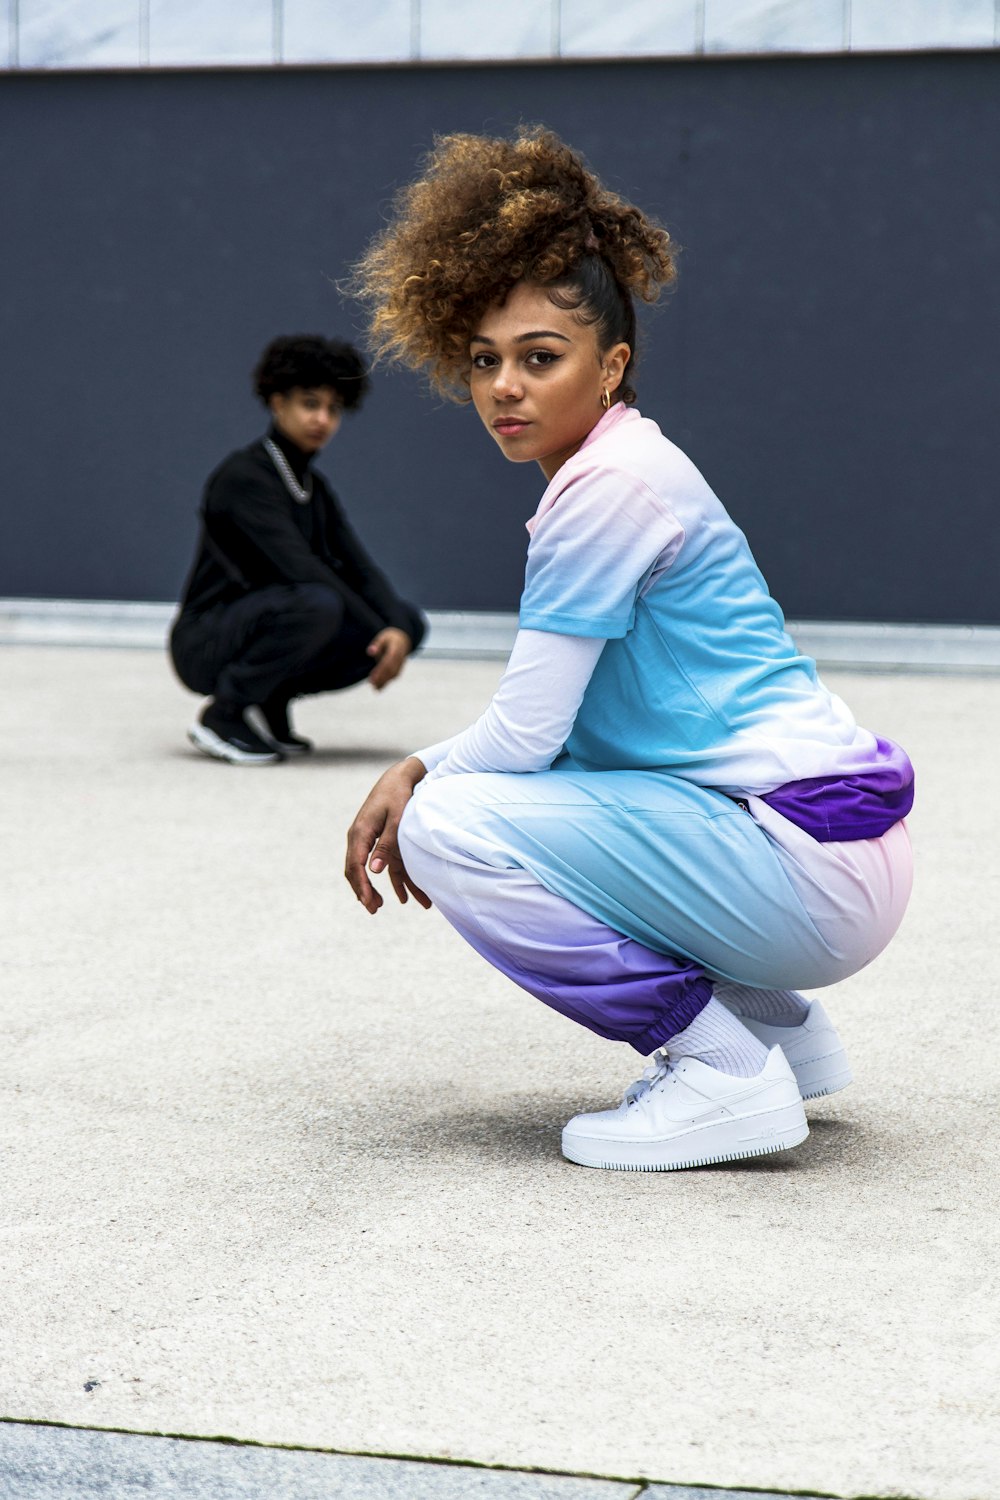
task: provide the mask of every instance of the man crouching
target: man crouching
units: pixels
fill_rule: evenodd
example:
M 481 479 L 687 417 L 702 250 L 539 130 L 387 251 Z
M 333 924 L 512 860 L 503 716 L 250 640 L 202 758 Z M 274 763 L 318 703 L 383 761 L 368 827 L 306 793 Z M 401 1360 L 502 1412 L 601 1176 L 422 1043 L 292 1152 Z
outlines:
M 197 551 L 170 639 L 170 653 L 177 674 L 188 689 L 211 697 L 188 734 L 193 744 L 205 754 L 233 764 L 262 765 L 309 752 L 313 745 L 293 732 L 288 704 L 299 696 L 337 690 L 366 678 L 379 690 L 398 676 L 408 655 L 419 646 L 427 627 L 418 610 L 400 598 L 362 545 L 326 480 L 311 463 L 338 430 L 344 412 L 359 409 L 369 385 L 361 355 L 349 344 L 315 335 L 277 337 L 264 351 L 254 373 L 254 390 L 270 411 L 271 424 L 266 436 L 228 456 L 209 478 L 204 493 Z

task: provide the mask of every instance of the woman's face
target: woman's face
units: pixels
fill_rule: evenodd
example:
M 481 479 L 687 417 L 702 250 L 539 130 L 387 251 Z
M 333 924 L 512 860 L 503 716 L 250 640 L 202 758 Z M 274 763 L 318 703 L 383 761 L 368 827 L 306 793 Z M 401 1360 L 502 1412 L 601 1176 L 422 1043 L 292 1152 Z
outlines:
M 547 480 L 573 455 L 603 414 L 602 395 L 605 386 L 613 396 L 621 382 L 630 351 L 625 343 L 601 354 L 594 327 L 581 323 L 573 312 L 554 305 L 541 285 L 523 282 L 514 287 L 502 304 L 494 305 L 482 316 L 470 342 L 470 390 L 477 412 L 506 457 L 516 462 L 537 460 Z

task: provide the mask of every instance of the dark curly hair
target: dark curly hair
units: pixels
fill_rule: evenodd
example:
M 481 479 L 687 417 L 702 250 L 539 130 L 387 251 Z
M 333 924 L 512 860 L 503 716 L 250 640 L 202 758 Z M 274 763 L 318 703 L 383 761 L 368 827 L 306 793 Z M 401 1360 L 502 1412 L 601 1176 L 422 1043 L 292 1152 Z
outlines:
M 349 287 L 371 310 L 371 341 L 376 355 L 426 371 L 437 390 L 459 399 L 468 399 L 469 338 L 485 308 L 502 301 L 514 285 L 525 280 L 544 285 L 556 305 L 577 312 L 582 321 L 594 325 L 602 351 L 621 341 L 635 349 L 634 295 L 652 303 L 676 275 L 674 250 L 666 230 L 607 189 L 576 154 L 552 132 L 541 127 L 522 127 L 512 140 L 459 134 L 438 137 L 421 176 L 398 195 L 393 217 L 355 268 Z M 618 395 L 627 402 L 636 399 L 627 379 L 633 365 L 630 360 Z
M 320 387 L 332 387 L 346 410 L 358 409 L 368 391 L 370 382 L 362 355 L 351 345 L 341 340 L 329 340 L 319 335 L 300 334 L 276 337 L 264 350 L 253 372 L 253 390 L 265 405 L 273 394 L 285 394 L 294 388 L 313 389 Z

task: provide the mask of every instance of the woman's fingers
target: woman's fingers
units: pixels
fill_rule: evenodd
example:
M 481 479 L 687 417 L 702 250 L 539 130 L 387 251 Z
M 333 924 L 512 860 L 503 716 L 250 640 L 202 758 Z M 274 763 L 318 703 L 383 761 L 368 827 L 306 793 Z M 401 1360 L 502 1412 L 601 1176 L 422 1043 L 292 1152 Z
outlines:
M 369 913 L 374 914 L 383 904 L 382 897 L 368 878 L 363 861 L 361 864 L 348 869 L 345 873 L 357 898 Z
M 412 881 L 406 870 L 393 829 L 391 833 L 387 830 L 379 839 L 368 861 L 368 870 L 377 875 L 386 869 L 394 892 L 400 904 L 407 904 L 410 893 L 425 910 L 433 907 L 430 898 Z
M 406 885 L 409 891 L 414 897 L 417 902 L 425 909 L 431 909 L 433 904 L 427 894 L 414 884 L 410 877 L 404 872 L 404 877 Z
M 387 831 L 382 834 L 371 853 L 368 862 L 368 869 L 375 874 L 381 873 L 384 869 L 389 868 L 391 873 L 394 862 L 400 862 L 398 847 L 393 833 Z
M 427 896 L 409 879 L 394 837 L 384 832 L 375 842 L 372 834 L 355 825 L 349 833 L 345 875 L 359 901 L 373 914 L 383 905 L 383 899 L 370 879 L 369 871 L 376 875 L 387 869 L 394 892 L 401 903 L 406 904 L 410 891 L 421 906 L 429 908 L 432 904 Z
M 397 833 L 404 809 L 412 793 L 413 781 L 402 780 L 390 772 L 380 779 L 357 815 L 348 834 L 345 875 L 359 901 L 373 914 L 383 905 L 383 899 L 371 881 L 370 874 L 378 875 L 387 870 L 396 897 L 404 905 L 411 894 L 423 908 L 431 908 L 431 900 L 409 879 L 399 850 Z
M 393 831 L 384 833 L 380 839 L 368 863 L 368 869 L 374 873 L 380 873 L 383 869 L 387 869 L 392 887 L 400 904 L 406 904 L 411 893 L 420 905 L 428 910 L 433 906 L 430 898 L 412 881 L 407 872 Z
M 401 904 L 406 904 L 408 899 L 405 870 L 401 858 L 397 857 L 388 862 L 388 869 L 390 881 L 397 898 Z
M 430 898 L 414 883 L 408 874 L 398 849 L 387 859 L 386 864 L 393 889 L 400 903 L 406 905 L 410 893 L 425 910 L 433 907 Z
M 368 874 L 367 865 L 369 855 L 378 833 L 355 820 L 348 834 L 347 851 L 344 874 L 357 898 L 371 914 L 376 912 L 382 904 L 382 897 L 373 886 Z

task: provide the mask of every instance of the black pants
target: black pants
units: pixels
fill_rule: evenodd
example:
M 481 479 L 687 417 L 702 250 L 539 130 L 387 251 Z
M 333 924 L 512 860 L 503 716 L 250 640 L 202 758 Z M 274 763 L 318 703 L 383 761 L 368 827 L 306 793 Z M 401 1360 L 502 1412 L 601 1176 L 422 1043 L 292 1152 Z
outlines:
M 196 615 L 182 613 L 172 631 L 169 652 L 180 680 L 193 691 L 240 706 L 288 701 L 295 697 L 339 689 L 361 681 L 370 674 L 376 662 L 365 653 L 376 632 L 350 615 L 335 589 L 313 583 L 275 586 L 250 592 L 241 599 Z M 417 649 L 427 627 L 418 610 L 407 604 L 407 631 Z

